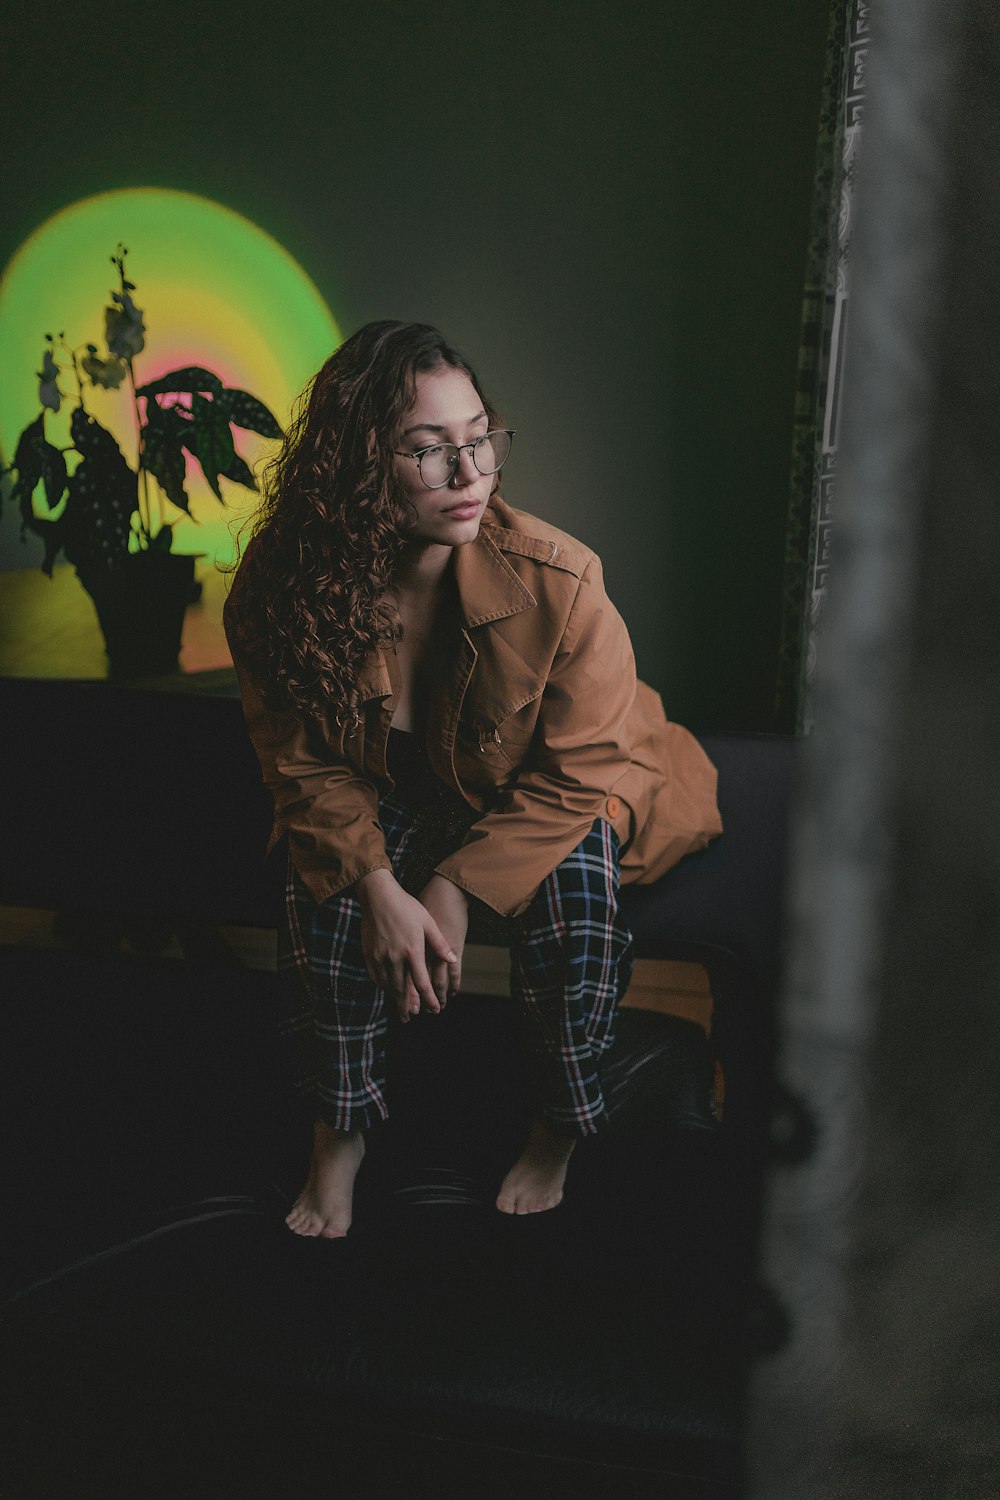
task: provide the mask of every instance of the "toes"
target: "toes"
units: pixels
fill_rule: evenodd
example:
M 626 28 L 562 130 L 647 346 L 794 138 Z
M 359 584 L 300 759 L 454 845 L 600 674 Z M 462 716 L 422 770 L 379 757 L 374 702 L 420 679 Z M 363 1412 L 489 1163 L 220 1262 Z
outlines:
M 318 1234 L 323 1222 L 315 1213 L 303 1205 L 295 1204 L 285 1219 L 286 1225 L 295 1233 L 302 1236 L 311 1237 Z
M 327 1239 L 338 1239 L 346 1236 L 350 1224 L 342 1226 L 336 1221 L 332 1221 L 306 1206 L 295 1205 L 286 1217 L 284 1222 L 293 1233 L 303 1237 L 321 1237 Z
M 530 1193 L 515 1190 L 507 1193 L 501 1192 L 496 1201 L 496 1208 L 501 1212 L 522 1216 L 546 1211 L 556 1207 L 562 1202 L 563 1192 L 551 1193 L 537 1196 Z

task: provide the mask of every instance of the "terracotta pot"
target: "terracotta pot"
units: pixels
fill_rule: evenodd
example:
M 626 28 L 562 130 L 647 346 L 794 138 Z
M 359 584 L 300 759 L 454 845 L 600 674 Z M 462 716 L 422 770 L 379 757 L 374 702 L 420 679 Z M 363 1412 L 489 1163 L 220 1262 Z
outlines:
M 165 675 L 177 671 L 184 615 L 187 605 L 197 598 L 201 587 L 194 581 L 195 556 L 153 550 L 131 554 L 115 569 L 78 570 L 78 577 L 93 600 L 104 637 L 110 678 L 118 679 Z

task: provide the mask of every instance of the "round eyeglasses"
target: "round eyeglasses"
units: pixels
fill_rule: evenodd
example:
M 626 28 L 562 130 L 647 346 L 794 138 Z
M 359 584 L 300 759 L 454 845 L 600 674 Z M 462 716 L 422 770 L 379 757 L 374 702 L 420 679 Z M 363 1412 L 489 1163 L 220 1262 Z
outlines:
M 439 443 L 411 452 L 392 450 L 398 455 L 416 460 L 420 477 L 426 488 L 437 489 L 447 485 L 458 471 L 462 449 L 469 449 L 476 469 L 481 475 L 491 475 L 499 470 L 509 455 L 515 430 L 509 429 L 494 429 L 477 439 L 461 445 Z

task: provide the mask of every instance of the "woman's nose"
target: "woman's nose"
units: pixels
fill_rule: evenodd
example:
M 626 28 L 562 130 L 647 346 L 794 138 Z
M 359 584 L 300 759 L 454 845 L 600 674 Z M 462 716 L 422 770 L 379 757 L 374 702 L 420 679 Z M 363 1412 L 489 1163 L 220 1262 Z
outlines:
M 466 447 L 460 450 L 458 456 L 458 464 L 452 477 L 452 483 L 467 484 L 476 480 L 479 476 L 479 471 L 476 467 L 472 455 L 472 448 Z

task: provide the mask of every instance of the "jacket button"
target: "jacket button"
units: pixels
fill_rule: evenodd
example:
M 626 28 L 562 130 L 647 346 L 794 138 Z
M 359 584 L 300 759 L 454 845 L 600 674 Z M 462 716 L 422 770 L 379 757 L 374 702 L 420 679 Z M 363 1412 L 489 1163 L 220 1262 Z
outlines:
M 617 817 L 621 810 L 621 802 L 618 796 L 612 795 L 607 800 L 607 811 L 611 818 Z

